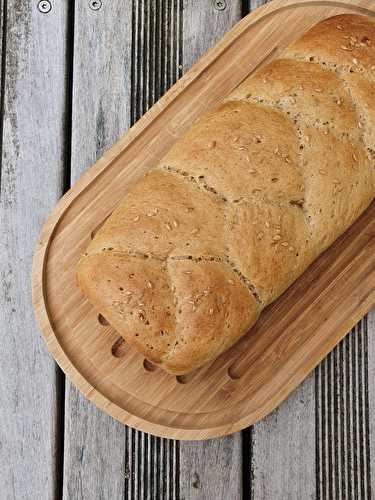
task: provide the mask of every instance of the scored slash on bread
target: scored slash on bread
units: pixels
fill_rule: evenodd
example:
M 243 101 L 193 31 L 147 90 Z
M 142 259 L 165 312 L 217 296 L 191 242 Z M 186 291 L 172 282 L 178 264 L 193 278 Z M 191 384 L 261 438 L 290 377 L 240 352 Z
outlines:
M 217 357 L 243 335 L 256 321 L 263 308 L 277 298 L 308 266 L 322 252 L 351 225 L 372 201 L 375 194 L 375 22 L 363 16 L 341 15 L 321 22 L 288 48 L 276 59 L 241 83 L 214 112 L 205 113 L 171 149 L 157 167 L 143 177 L 99 230 L 76 268 L 78 284 L 88 299 L 126 341 L 168 372 L 179 374 L 186 373 Z

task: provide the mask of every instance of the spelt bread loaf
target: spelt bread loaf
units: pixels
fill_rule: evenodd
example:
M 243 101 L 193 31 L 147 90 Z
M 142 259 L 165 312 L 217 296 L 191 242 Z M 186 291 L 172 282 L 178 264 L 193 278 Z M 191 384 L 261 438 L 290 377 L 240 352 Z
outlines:
M 274 300 L 340 235 L 351 225 L 372 201 L 375 195 L 375 22 L 363 16 L 343 15 L 320 22 L 275 60 L 247 79 L 227 97 L 214 112 L 206 113 L 172 148 L 159 164 L 138 183 L 102 227 L 79 262 L 77 270 L 78 284 L 87 298 L 121 335 L 147 358 L 169 372 L 179 374 L 188 372 L 215 358 L 243 335 L 256 321 L 263 308 Z

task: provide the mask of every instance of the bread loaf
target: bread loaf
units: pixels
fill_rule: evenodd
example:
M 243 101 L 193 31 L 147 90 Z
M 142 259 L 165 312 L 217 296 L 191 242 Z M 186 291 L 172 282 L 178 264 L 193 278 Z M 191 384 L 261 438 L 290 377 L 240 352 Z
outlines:
M 321 253 L 352 224 L 373 200 L 375 193 L 375 22 L 365 16 L 341 15 L 321 22 L 283 52 L 281 56 L 248 78 L 226 98 L 215 111 L 204 114 L 174 146 L 156 167 L 141 179 L 101 228 L 78 264 L 77 273 L 78 284 L 87 298 L 121 335 L 147 358 L 170 373 L 181 374 L 188 372 L 217 357 L 250 329 L 265 306 L 275 300 Z

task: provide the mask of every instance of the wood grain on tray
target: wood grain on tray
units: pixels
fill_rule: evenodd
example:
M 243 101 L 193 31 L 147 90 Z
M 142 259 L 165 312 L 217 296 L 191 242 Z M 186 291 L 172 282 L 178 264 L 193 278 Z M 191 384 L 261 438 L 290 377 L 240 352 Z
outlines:
M 49 348 L 65 371 L 87 397 L 118 419 L 143 430 L 170 437 L 195 439 L 227 434 L 256 421 L 280 403 L 374 303 L 374 272 L 371 260 L 374 250 L 373 204 L 365 213 L 274 305 L 264 312 L 254 330 L 220 358 L 187 378 L 177 380 L 159 370 L 149 371 L 142 357 L 128 348 L 122 357 L 112 356 L 112 347 L 119 337 L 110 327 L 100 324 L 92 308 L 83 300 L 74 284 L 74 267 L 97 225 L 109 215 L 119 201 L 148 167 L 159 160 L 174 141 L 202 111 L 213 106 L 263 61 L 269 60 L 278 48 L 284 47 L 321 19 L 344 12 L 366 13 L 370 2 L 330 3 L 319 2 L 287 8 L 288 2 L 276 2 L 244 19 L 203 59 L 117 144 L 78 183 L 64 198 L 45 226 L 35 258 L 34 275 L 34 302 Z M 361 279 L 361 288 L 355 288 L 356 281 Z M 262 37 L 265 30 L 273 36 Z

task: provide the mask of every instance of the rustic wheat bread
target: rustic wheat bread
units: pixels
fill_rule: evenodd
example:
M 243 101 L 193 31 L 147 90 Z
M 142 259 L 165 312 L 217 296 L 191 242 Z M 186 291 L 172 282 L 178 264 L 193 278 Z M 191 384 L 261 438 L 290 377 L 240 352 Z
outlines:
M 309 265 L 324 250 L 353 223 L 372 201 L 375 193 L 375 22 L 363 16 L 343 15 L 321 22 L 283 52 L 281 56 L 248 78 L 226 98 L 217 109 L 202 116 L 182 138 L 178 140 L 161 162 L 139 182 L 100 229 L 78 264 L 77 273 L 78 284 L 88 299 L 125 339 L 149 359 L 171 373 L 186 373 L 213 359 L 229 347 L 253 325 L 264 307 L 278 297 Z

